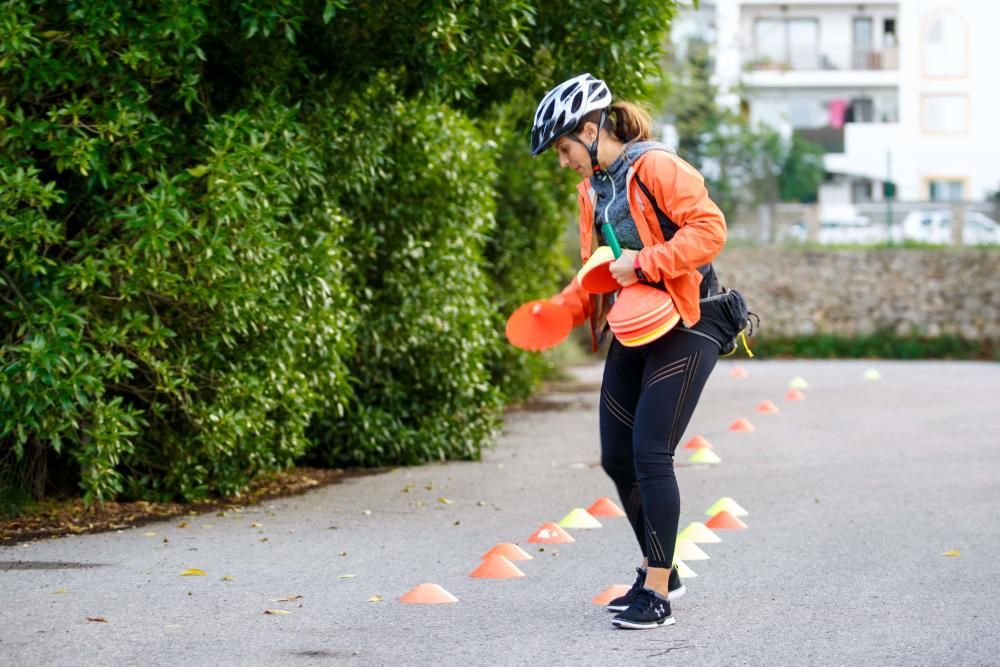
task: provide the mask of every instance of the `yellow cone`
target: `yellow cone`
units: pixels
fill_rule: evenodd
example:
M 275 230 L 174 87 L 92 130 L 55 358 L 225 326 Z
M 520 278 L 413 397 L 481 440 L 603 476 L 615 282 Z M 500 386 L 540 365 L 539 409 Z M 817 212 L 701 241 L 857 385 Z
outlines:
M 574 508 L 557 524 L 563 528 L 586 529 L 601 528 L 602 524 L 595 518 L 582 508 Z
M 716 464 L 721 463 L 721 458 L 708 448 L 701 448 L 696 450 L 689 459 L 689 462 L 693 464 Z
M 698 522 L 692 522 L 683 530 L 678 534 L 678 538 L 683 539 L 687 539 L 695 543 L 718 543 L 722 541 L 717 535 L 702 523 Z
M 679 539 L 676 542 L 674 555 L 676 559 L 685 560 L 707 560 L 711 558 L 694 543 L 687 539 Z
M 719 512 L 724 510 L 737 517 L 748 516 L 749 513 L 730 497 L 721 498 L 704 512 L 708 516 L 713 516 Z
M 789 388 L 795 389 L 802 390 L 808 389 L 809 385 L 807 381 L 803 378 L 801 376 L 797 376 L 790 380 L 788 384 Z
M 694 571 L 681 560 L 675 560 L 674 564 L 674 568 L 676 568 L 678 574 L 681 579 L 690 578 L 694 578 L 698 576 Z
M 872 368 L 865 371 L 864 376 L 865 380 L 870 380 L 872 381 L 879 380 L 881 376 L 878 370 Z

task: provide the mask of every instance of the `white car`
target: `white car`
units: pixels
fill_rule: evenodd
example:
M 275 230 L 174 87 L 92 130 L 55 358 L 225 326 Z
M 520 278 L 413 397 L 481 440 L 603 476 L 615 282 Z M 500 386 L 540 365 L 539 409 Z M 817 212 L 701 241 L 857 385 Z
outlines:
M 866 216 L 858 216 L 853 218 L 843 219 L 824 219 L 820 221 L 817 242 L 824 245 L 843 244 L 872 244 L 884 241 L 885 237 L 885 231 L 883 227 L 876 225 Z M 807 222 L 800 221 L 793 224 L 788 230 L 789 236 L 799 242 L 805 242 L 808 238 Z
M 903 220 L 900 226 L 894 229 L 894 240 L 908 240 L 936 244 L 952 244 L 952 212 L 948 210 L 922 211 L 917 210 L 909 213 Z M 962 234 L 962 245 L 1000 244 L 1000 225 L 981 213 L 974 211 L 966 211 Z

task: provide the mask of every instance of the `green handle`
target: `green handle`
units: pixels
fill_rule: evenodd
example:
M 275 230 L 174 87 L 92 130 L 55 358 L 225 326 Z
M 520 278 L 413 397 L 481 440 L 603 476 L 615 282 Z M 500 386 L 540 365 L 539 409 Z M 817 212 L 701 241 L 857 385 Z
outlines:
M 622 253 L 622 250 L 615 234 L 610 224 L 606 222 L 602 224 L 602 233 L 609 246 L 612 250 L 613 254 L 616 259 L 620 257 Z

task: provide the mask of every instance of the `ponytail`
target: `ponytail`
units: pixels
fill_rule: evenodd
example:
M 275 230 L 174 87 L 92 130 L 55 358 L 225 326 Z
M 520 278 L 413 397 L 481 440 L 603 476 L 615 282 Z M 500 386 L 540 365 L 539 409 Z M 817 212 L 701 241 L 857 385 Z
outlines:
M 623 101 L 612 103 L 608 108 L 609 123 L 605 128 L 621 142 L 626 143 L 637 141 L 646 141 L 652 139 L 652 121 L 648 112 L 634 103 Z M 594 110 L 587 114 L 581 121 L 579 127 L 588 122 L 599 123 L 601 110 Z
M 635 104 L 625 101 L 619 101 L 611 105 L 609 110 L 612 123 L 611 129 L 617 138 L 624 143 L 636 141 L 647 141 L 652 139 L 652 121 L 647 111 Z

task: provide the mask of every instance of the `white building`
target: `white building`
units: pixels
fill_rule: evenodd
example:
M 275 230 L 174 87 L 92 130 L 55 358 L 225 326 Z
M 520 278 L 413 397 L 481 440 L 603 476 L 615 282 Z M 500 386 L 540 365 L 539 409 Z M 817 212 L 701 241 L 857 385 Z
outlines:
M 715 38 L 717 83 L 726 92 L 722 101 L 743 107 L 753 121 L 765 122 L 786 132 L 797 132 L 826 148 L 825 166 L 830 175 L 819 194 L 823 207 L 880 200 L 883 181 L 894 181 L 898 200 L 983 200 L 1000 189 L 1000 41 L 995 32 L 1000 23 L 1000 3 L 995 0 L 907 0 L 865 3 L 831 0 L 786 3 L 718 0 L 704 3 L 694 18 L 682 18 L 675 34 L 705 22 L 706 11 L 715 17 L 710 35 Z

